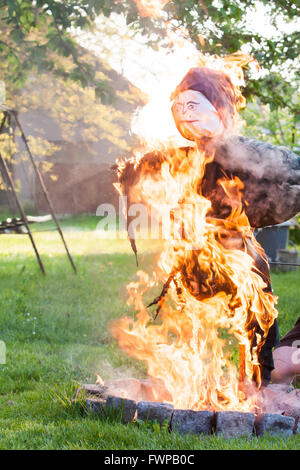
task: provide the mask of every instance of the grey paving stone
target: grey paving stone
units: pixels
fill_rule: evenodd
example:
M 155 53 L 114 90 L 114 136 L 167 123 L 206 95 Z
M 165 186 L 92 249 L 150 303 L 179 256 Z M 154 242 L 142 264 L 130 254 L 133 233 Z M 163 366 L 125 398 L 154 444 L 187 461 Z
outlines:
M 216 427 L 215 429 L 216 435 L 221 435 L 224 437 L 236 437 L 251 436 L 253 432 L 255 418 L 254 414 L 234 411 L 221 411 L 216 413 Z
M 262 413 L 256 417 L 255 424 L 255 431 L 258 436 L 262 436 L 265 434 L 289 436 L 293 434 L 293 430 L 295 423 L 295 419 L 290 416 L 284 416 L 279 414 L 271 413 Z
M 109 410 L 114 410 L 117 412 L 116 413 L 120 414 L 122 421 L 126 423 L 129 422 L 133 421 L 134 418 L 136 413 L 137 407 L 137 402 L 133 400 L 123 398 L 114 396 L 108 396 L 106 400 L 106 407 L 109 413 Z
M 158 421 L 161 426 L 166 420 L 170 423 L 174 408 L 173 405 L 169 404 L 153 402 L 142 401 L 138 403 L 137 410 L 137 419 L 144 421 Z
M 98 414 L 102 416 L 106 416 L 105 409 L 106 411 L 106 402 L 105 400 L 94 397 L 88 397 L 86 400 L 86 402 L 87 410 L 96 414 Z
M 171 426 L 172 430 L 176 431 L 183 434 L 209 434 L 212 429 L 214 418 L 214 412 L 210 411 L 204 411 L 182 410 L 175 410 L 173 414 L 171 422 Z

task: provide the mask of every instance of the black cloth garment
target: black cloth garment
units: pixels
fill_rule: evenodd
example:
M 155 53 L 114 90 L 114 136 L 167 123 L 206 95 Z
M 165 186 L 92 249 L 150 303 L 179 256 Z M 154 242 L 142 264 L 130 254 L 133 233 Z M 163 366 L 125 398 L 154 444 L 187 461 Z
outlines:
M 261 368 L 261 373 L 262 385 L 266 385 L 270 382 L 271 378 L 271 373 L 274 368 L 274 364 L 272 351 L 279 343 L 279 333 L 277 320 L 276 318 L 274 322 L 269 331 L 266 340 L 260 352 L 258 357 Z
M 295 341 L 296 341 L 300 342 L 300 317 L 299 317 L 296 322 L 294 326 L 280 341 L 276 347 L 276 348 L 284 346 L 292 347 L 293 346 Z M 299 344 L 295 346 L 299 348 L 300 344 L 299 342 Z

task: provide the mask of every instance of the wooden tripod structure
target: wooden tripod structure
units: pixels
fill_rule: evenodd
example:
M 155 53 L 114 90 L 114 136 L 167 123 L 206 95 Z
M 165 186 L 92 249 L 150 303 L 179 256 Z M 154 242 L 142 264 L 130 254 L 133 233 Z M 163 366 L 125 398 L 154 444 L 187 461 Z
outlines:
M 51 200 L 43 179 L 38 167 L 34 159 L 22 127 L 18 117 L 17 111 L 10 109 L 4 105 L 0 105 L 0 110 L 3 114 L 3 118 L 0 127 L 0 135 L 2 134 L 6 124 L 10 125 L 13 120 L 20 132 L 22 140 L 23 141 L 30 161 L 48 205 L 51 214 L 64 246 L 71 265 L 75 273 L 77 272 L 75 264 L 70 253 L 65 239 L 59 222 L 55 213 L 54 207 Z M 39 264 L 42 273 L 45 274 L 45 269 L 34 240 L 29 225 L 28 220 L 16 191 L 13 180 L 6 162 L 0 150 L 0 172 L 3 176 L 3 180 L 7 189 L 11 191 L 15 202 L 25 226 Z

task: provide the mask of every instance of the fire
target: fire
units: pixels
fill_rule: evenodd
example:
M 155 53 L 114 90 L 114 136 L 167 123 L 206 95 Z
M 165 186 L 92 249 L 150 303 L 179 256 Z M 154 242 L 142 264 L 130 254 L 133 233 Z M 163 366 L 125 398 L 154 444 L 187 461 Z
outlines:
M 163 383 L 175 408 L 199 410 L 252 410 L 255 402 L 255 395 L 247 395 L 240 385 L 238 369 L 231 359 L 229 341 L 240 345 L 240 350 L 244 352 L 244 367 L 247 384 L 260 383 L 258 355 L 269 329 L 277 316 L 276 298 L 266 290 L 266 285 L 250 253 L 257 253 L 264 259 L 263 249 L 257 243 L 242 204 L 243 183 L 237 178 L 222 178 L 217 182 L 222 188 L 232 212 L 224 219 L 213 218 L 210 213 L 212 202 L 202 194 L 201 185 L 206 167 L 214 158 L 213 150 L 209 153 L 189 144 L 189 148 L 174 148 L 174 140 L 168 135 L 155 141 L 144 134 L 144 147 L 133 159 L 137 177 L 129 190 L 130 199 L 135 202 L 142 202 L 152 209 L 163 223 L 168 221 L 163 249 L 154 272 L 150 275 L 141 270 L 137 272 L 138 280 L 128 285 L 129 303 L 137 313 L 135 318 L 125 317 L 113 323 L 112 333 L 122 349 L 135 358 L 146 363 L 149 377 Z M 243 66 L 253 59 L 249 56 L 238 53 L 222 58 L 193 51 L 191 55 L 193 62 L 192 66 L 204 66 L 227 72 L 233 84 L 236 101 L 236 115 L 245 102 L 239 87 L 243 82 Z M 143 125 L 139 129 L 150 129 L 159 116 L 150 106 L 153 101 L 151 97 L 147 108 L 151 111 L 142 115 Z M 153 303 L 157 305 L 156 313 L 149 306 L 149 291 L 155 289 L 162 291 Z M 120 181 L 126 164 L 122 162 L 119 167 Z M 138 4 L 161 5 L 168 2 L 143 2 Z M 180 54 L 184 52 L 185 40 L 180 41 Z M 121 194 L 128 195 L 121 184 L 117 187 Z M 175 83 L 170 79 L 172 90 Z
M 96 379 L 95 384 L 103 386 L 104 384 L 104 382 L 100 375 L 96 373 Z
M 141 17 L 147 17 L 158 18 L 162 15 L 162 11 L 165 6 L 171 0 L 134 0 L 137 5 Z
M 253 402 L 239 389 L 238 372 L 226 351 L 226 340 L 220 335 L 220 330 L 226 330 L 245 346 L 246 356 L 246 375 L 250 381 L 258 368 L 257 353 L 264 339 L 257 334 L 257 346 L 251 354 L 250 347 L 255 332 L 247 327 L 257 320 L 265 335 L 277 314 L 273 295 L 263 290 L 266 286 L 259 274 L 253 269 L 253 258 L 245 252 L 230 246 L 230 242 L 238 240 L 245 245 L 250 243 L 258 249 L 252 230 L 242 209 L 241 198 L 242 183 L 237 179 L 220 181 L 232 205 L 232 212 L 226 220 L 218 220 L 206 216 L 212 204 L 197 189 L 206 165 L 211 159 L 194 148 L 185 159 L 182 151 L 171 152 L 156 175 L 145 171 L 134 191 L 134 199 L 146 201 L 158 211 L 161 206 L 161 216 L 165 217 L 166 205 L 173 208 L 174 217 L 171 238 L 167 240 L 156 269 L 151 277 L 142 271 L 137 272 L 139 280 L 128 285 L 129 303 L 138 312 L 136 319 L 125 317 L 113 325 L 113 333 L 122 348 L 133 357 L 146 362 L 149 376 L 162 381 L 170 394 L 175 407 L 196 410 L 207 409 L 224 410 L 229 409 L 244 410 L 253 407 Z M 150 288 L 165 282 L 169 280 L 167 295 L 159 300 L 159 315 L 155 321 L 146 306 L 144 298 Z M 198 282 L 201 277 L 201 290 Z

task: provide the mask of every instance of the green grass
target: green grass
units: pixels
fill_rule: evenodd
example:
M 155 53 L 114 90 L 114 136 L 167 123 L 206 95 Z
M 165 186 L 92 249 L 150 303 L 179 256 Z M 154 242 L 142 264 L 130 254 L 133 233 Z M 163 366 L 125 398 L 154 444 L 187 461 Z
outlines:
M 78 274 L 74 276 L 58 235 L 55 231 L 35 232 L 35 238 L 45 265 L 47 276 L 42 276 L 26 235 L 0 235 L 0 339 L 6 343 L 7 353 L 7 363 L 0 366 L 0 449 L 196 449 L 295 449 L 300 447 L 300 436 L 295 436 L 283 440 L 277 437 L 226 440 L 218 437 L 199 437 L 183 436 L 150 426 L 136 424 L 124 425 L 116 419 L 104 420 L 88 414 L 80 403 L 76 406 L 70 405 L 77 383 L 95 382 L 95 374 L 99 373 L 105 380 L 120 377 L 144 377 L 145 367 L 123 353 L 109 334 L 109 321 L 129 313 L 126 303 L 126 284 L 135 277 L 136 269 L 135 260 L 127 240 L 102 240 L 94 229 L 98 223 L 95 217 L 65 219 L 62 223 L 69 247 L 78 269 Z M 292 327 L 300 312 L 299 273 L 273 274 L 273 284 L 275 292 L 279 297 L 279 322 L 281 335 Z M 138 245 L 140 256 L 140 268 L 150 270 L 154 265 L 159 243 L 139 241 Z

